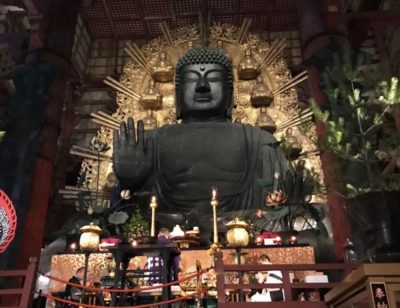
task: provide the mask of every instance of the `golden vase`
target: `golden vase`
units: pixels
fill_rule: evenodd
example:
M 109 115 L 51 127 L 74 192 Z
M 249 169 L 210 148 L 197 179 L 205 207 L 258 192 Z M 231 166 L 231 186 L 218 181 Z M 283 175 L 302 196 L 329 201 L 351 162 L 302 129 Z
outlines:
M 244 221 L 239 220 L 239 218 L 235 218 L 235 219 L 231 221 L 226 224 L 227 232 L 226 236 L 228 243 L 230 247 L 245 247 L 248 245 L 249 241 L 248 224 Z
M 100 227 L 99 227 L 93 223 L 90 223 L 90 224 L 81 228 L 80 229 L 81 234 L 79 244 L 80 245 L 80 249 L 85 252 L 95 252 L 99 249 L 100 239 L 100 235 L 102 231 Z

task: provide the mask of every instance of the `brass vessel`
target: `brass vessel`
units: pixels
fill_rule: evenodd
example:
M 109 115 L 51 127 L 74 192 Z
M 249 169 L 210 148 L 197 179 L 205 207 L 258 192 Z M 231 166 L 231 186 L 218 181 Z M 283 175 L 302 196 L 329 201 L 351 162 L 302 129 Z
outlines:
M 230 221 L 226 224 L 227 232 L 226 236 L 228 243 L 230 247 L 245 247 L 248 245 L 249 241 L 249 235 L 248 231 L 249 225 L 244 221 L 242 221 L 238 218 L 233 219 L 235 220 Z
M 79 243 L 80 247 L 81 250 L 85 252 L 95 252 L 98 250 L 100 242 L 100 234 L 102 233 L 102 229 L 96 225 L 92 222 L 90 224 L 82 227 L 80 229 L 81 234 Z

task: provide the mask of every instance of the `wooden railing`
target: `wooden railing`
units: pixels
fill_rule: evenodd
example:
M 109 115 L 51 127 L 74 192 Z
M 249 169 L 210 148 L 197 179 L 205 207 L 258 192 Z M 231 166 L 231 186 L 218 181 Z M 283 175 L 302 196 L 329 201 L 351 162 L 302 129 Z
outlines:
M 23 270 L 8 270 L 0 271 L 0 279 L 6 282 L 11 287 L 3 289 L 0 289 L 0 307 L 17 308 L 24 308 L 31 307 L 32 297 L 33 293 L 33 289 L 35 285 L 36 280 L 37 264 L 37 258 L 31 258 L 27 269 Z
M 301 307 L 318 308 L 326 308 L 328 307 L 324 301 L 299 301 L 293 298 L 293 290 L 311 290 L 315 291 L 324 290 L 328 290 L 336 286 L 341 281 L 325 283 L 310 283 L 290 282 L 290 272 L 313 271 L 323 271 L 342 272 L 341 280 L 354 269 L 354 265 L 350 265 L 341 263 L 309 264 L 279 264 L 261 265 L 257 264 L 251 265 L 228 265 L 223 263 L 222 257 L 222 253 L 215 253 L 215 268 L 217 276 L 217 296 L 218 308 L 245 308 L 278 307 L 297 308 Z M 253 289 L 263 289 L 266 288 L 279 288 L 283 290 L 286 301 L 278 302 L 249 302 L 241 301 L 240 296 L 237 302 L 228 301 L 226 295 L 226 290 L 237 290 L 242 293 L 246 290 Z M 225 277 L 227 273 L 232 272 L 239 273 L 240 278 L 244 272 L 251 272 L 268 271 L 270 270 L 277 270 L 281 271 L 283 280 L 282 283 L 255 284 L 239 282 L 238 284 L 229 284 L 225 283 Z

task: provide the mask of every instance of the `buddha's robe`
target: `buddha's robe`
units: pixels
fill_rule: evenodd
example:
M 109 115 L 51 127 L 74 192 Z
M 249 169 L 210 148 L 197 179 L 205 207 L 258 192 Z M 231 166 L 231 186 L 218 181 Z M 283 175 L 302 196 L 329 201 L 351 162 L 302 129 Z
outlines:
M 159 204 L 158 213 L 182 214 L 192 212 L 206 215 L 211 213 L 211 186 L 218 188 L 219 213 L 264 208 L 266 193 L 283 188 L 283 182 L 289 169 L 287 161 L 273 136 L 257 127 L 233 123 L 217 123 L 211 122 L 199 123 L 195 122 L 166 126 L 147 133 L 146 138 L 152 138 L 154 143 L 153 169 L 151 175 L 142 189 L 150 191 L 158 196 Z M 256 182 L 261 178 L 268 187 L 262 187 Z

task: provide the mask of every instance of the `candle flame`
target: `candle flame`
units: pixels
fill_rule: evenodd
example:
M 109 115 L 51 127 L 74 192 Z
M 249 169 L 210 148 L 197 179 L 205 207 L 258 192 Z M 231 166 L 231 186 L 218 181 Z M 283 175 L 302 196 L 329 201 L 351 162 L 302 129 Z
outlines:
M 217 195 L 217 191 L 216 188 L 212 188 L 212 200 L 216 200 Z
M 151 202 L 154 203 L 156 203 L 156 196 L 152 196 Z

